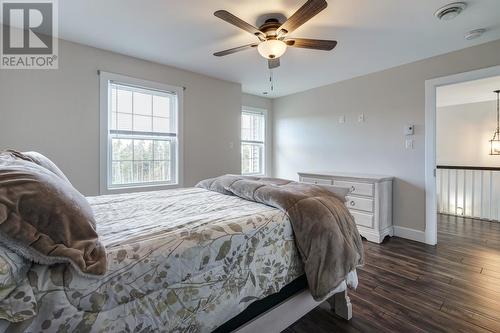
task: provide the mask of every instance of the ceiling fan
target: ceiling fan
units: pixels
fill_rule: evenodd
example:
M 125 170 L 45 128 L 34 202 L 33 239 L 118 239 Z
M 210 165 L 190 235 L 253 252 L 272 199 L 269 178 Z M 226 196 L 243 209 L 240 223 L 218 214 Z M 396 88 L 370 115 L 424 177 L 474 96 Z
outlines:
M 227 55 L 256 47 L 260 55 L 267 59 L 269 70 L 280 66 L 280 58 L 286 51 L 288 47 L 295 47 L 329 51 L 337 45 L 337 41 L 288 37 L 288 35 L 327 7 L 327 2 L 324 0 L 309 0 L 282 24 L 277 18 L 272 18 L 268 19 L 258 28 L 244 21 L 225 10 L 219 10 L 214 13 L 215 16 L 248 32 L 256 36 L 260 40 L 258 42 L 245 45 L 214 53 L 218 57 Z

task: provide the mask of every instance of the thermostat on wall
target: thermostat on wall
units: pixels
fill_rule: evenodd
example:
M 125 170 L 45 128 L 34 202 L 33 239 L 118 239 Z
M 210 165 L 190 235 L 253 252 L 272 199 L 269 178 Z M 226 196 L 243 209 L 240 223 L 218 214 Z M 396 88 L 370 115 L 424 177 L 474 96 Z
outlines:
M 405 125 L 404 130 L 404 134 L 407 135 L 413 135 L 414 133 L 414 125 Z

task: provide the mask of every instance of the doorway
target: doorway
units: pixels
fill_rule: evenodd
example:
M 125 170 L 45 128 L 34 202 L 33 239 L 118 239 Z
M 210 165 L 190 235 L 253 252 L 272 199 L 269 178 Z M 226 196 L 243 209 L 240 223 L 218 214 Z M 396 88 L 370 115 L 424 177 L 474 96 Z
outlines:
M 468 195 L 463 193 L 468 179 L 471 184 L 473 179 L 477 179 L 477 174 L 489 170 L 471 170 L 475 165 L 466 165 L 461 161 L 460 165 L 438 165 L 437 150 L 437 122 L 438 102 L 443 103 L 443 96 L 437 96 L 447 91 L 453 91 L 453 85 L 457 90 L 459 86 L 472 85 L 479 80 L 489 79 L 500 76 L 500 66 L 496 66 L 479 70 L 428 80 L 425 84 L 426 94 L 425 135 L 425 168 L 426 190 L 426 219 L 425 242 L 431 245 L 437 244 L 438 238 L 438 217 L 438 213 L 443 213 L 444 209 L 449 213 L 454 213 L 452 216 L 476 214 L 481 211 L 483 206 L 479 210 L 472 207 L 472 201 L 467 199 Z M 450 192 L 448 186 L 452 186 L 456 189 L 460 187 L 464 189 L 461 196 L 456 193 L 449 199 Z M 445 200 L 442 191 L 438 191 L 438 184 L 440 190 L 445 187 L 448 192 Z M 459 167 L 454 169 L 447 168 L 444 172 L 442 167 Z M 491 123 L 493 127 L 493 108 L 491 114 Z M 487 174 L 493 182 L 491 174 Z M 464 167 L 469 167 L 469 169 L 459 169 Z M 476 200 L 473 205 L 478 205 Z M 460 98 L 460 94 L 454 94 Z M 443 157 L 441 153 L 440 163 Z M 492 127 L 491 136 L 494 130 Z M 460 148 L 456 145 L 455 149 Z M 477 167 L 486 167 L 478 165 Z M 438 198 L 440 203 L 438 207 Z M 490 202 L 490 211 L 492 206 Z M 452 92 L 449 96 L 453 96 Z

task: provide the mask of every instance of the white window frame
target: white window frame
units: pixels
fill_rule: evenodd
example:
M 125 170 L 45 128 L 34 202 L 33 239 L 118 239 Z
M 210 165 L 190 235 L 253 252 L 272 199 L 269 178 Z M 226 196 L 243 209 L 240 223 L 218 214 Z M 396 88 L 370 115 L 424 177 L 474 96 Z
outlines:
M 145 80 L 108 72 L 99 71 L 100 87 L 100 194 L 120 193 L 167 189 L 183 187 L 183 94 L 184 88 L 167 84 Z M 176 154 L 173 160 L 174 166 L 175 181 L 170 183 L 128 184 L 123 186 L 116 187 L 110 186 L 111 174 L 111 137 L 110 130 L 111 114 L 109 110 L 111 106 L 109 85 L 111 82 L 150 90 L 155 90 L 173 93 L 177 96 L 177 137 Z
M 270 148 L 269 150 L 271 136 L 270 134 L 271 126 L 269 122 L 269 117 L 268 110 L 260 108 L 253 107 L 247 106 L 242 106 L 241 113 L 242 114 L 245 112 L 249 113 L 253 113 L 262 114 L 264 117 L 264 141 L 263 164 L 263 173 L 257 174 L 243 174 L 240 166 L 240 172 L 242 175 L 257 176 L 269 176 L 270 174 L 271 163 Z M 241 146 L 246 141 L 241 139 L 241 120 L 240 123 L 240 162 L 241 160 Z

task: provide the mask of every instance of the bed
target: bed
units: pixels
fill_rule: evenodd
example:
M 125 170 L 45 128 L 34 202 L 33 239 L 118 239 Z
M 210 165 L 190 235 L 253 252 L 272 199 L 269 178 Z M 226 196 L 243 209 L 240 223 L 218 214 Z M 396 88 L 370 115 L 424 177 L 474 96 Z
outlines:
M 307 286 L 304 274 L 307 267 L 297 246 L 297 230 L 293 231 L 291 219 L 292 213 L 224 192 L 226 187 L 219 191 L 202 188 L 194 188 L 88 197 L 100 243 L 105 247 L 106 271 L 101 277 L 85 274 L 74 265 L 63 263 L 47 265 L 34 263 L 0 246 L 0 331 L 21 332 L 194 332 L 230 331 L 251 332 L 264 328 L 269 332 L 282 330 L 324 300 L 329 300 L 336 312 L 347 319 L 352 315 L 346 291 L 348 287 L 356 288 L 358 278 L 354 268 L 324 297 L 314 300 Z M 14 284 L 2 285 L 9 274 Z M 274 183 L 270 189 L 278 188 Z
M 108 271 L 103 278 L 90 279 L 77 273 L 68 265 L 33 265 L 28 272 L 24 284 L 31 285 L 37 305 L 37 315 L 28 320 L 10 325 L 11 330 L 32 332 L 77 331 L 113 332 L 149 330 L 195 332 L 210 332 L 240 313 L 251 303 L 277 292 L 303 274 L 302 264 L 295 245 L 291 225 L 285 213 L 269 206 L 198 188 L 92 197 L 87 198 L 96 215 L 98 233 L 107 249 Z M 348 283 L 354 288 L 357 282 L 354 272 Z M 9 325 L 4 320 L 0 325 L 4 330 Z M 345 291 L 344 283 L 337 292 Z

